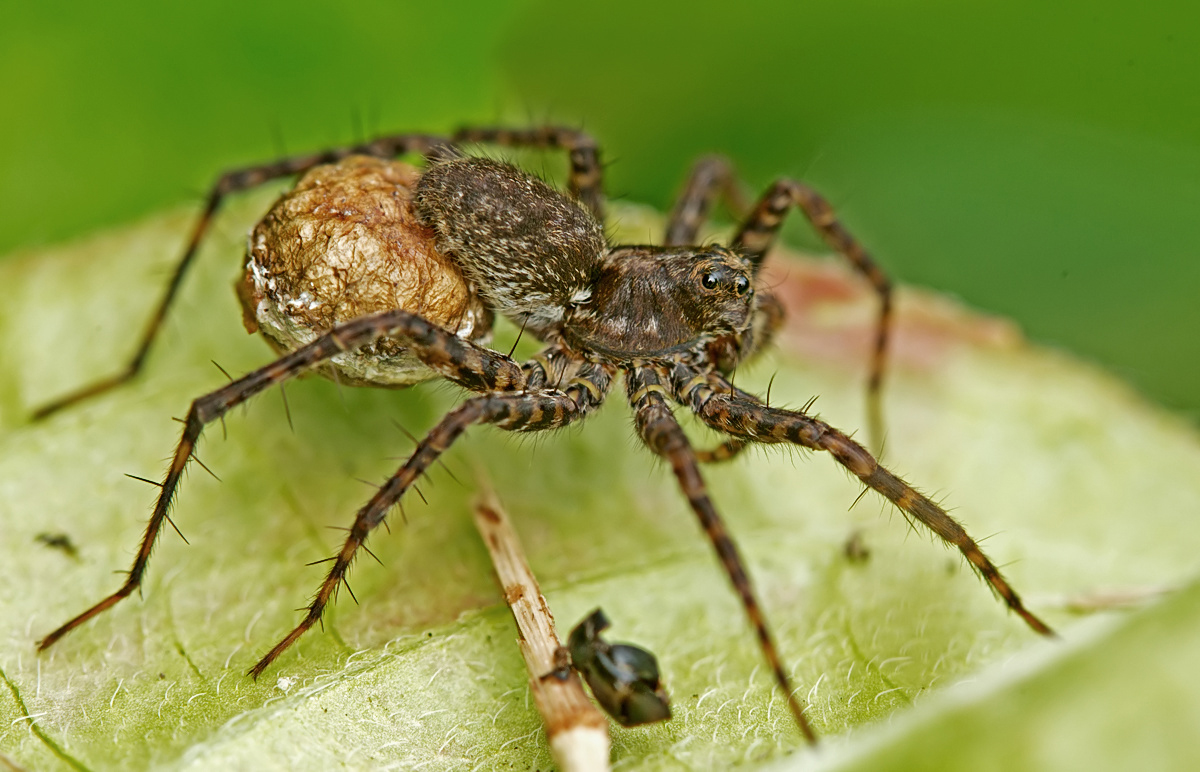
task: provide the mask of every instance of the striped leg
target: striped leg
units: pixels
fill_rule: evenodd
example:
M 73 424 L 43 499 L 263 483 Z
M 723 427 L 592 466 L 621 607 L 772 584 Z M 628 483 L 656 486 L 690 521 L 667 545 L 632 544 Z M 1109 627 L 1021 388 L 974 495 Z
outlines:
M 665 396 L 670 394 L 666 379 L 655 370 L 643 367 L 626 371 L 626 383 L 630 402 L 635 410 L 635 420 L 640 437 L 653 452 L 667 460 L 703 529 L 713 546 L 754 628 L 764 655 L 801 731 L 810 742 L 816 742 L 816 737 L 804 714 L 804 707 L 796 697 L 789 678 L 783 668 L 774 642 L 741 557 L 708 495 L 698 467 L 697 459 L 682 429 L 674 417 Z
M 699 449 L 695 451 L 696 460 L 701 463 L 718 463 L 734 459 L 752 443 L 738 438 L 730 438 L 710 449 Z
M 546 388 L 559 389 L 570 380 L 570 376 L 574 374 L 574 368 L 579 364 L 579 360 L 573 359 L 570 351 L 562 343 L 551 343 L 532 356 L 521 366 L 526 378 L 525 390 L 529 391 Z
M 115 375 L 93 383 L 41 407 L 33 414 L 34 420 L 44 418 L 62 409 L 121 385 L 136 376 L 142 367 L 187 271 L 217 212 L 225 198 L 232 194 L 250 189 L 272 180 L 304 173 L 317 166 L 335 162 L 351 155 L 369 155 L 387 158 L 412 152 L 429 155 L 448 148 L 447 140 L 435 136 L 419 134 L 401 134 L 379 138 L 363 144 L 326 150 L 233 170 L 222 173 L 208 195 L 204 209 L 195 224 L 182 256 L 177 264 L 164 294 L 143 333 L 138 349 L 125 369 Z
M 892 315 L 892 283 L 866 251 L 842 225 L 828 202 L 814 190 L 795 180 L 783 179 L 774 183 L 761 198 L 735 238 L 734 246 L 739 247 L 754 261 L 760 263 L 775 240 L 784 216 L 792 206 L 798 207 L 827 244 L 842 255 L 870 282 L 879 298 L 880 306 L 867 386 L 868 427 L 872 444 L 881 447 L 884 431 L 882 412 L 882 387 Z
M 322 618 L 325 609 L 346 577 L 349 568 L 371 531 L 384 521 L 386 515 L 408 489 L 470 425 L 478 423 L 491 424 L 505 430 L 530 432 L 560 428 L 583 417 L 601 403 L 611 383 L 613 371 L 597 366 L 587 366 L 561 390 L 551 389 L 515 394 L 494 393 L 471 398 L 450 413 L 422 439 L 409 458 L 359 512 L 340 551 L 332 559 L 332 567 L 309 605 L 302 621 L 264 656 L 248 673 L 256 679 L 276 658 Z
M 161 487 L 160 495 L 146 528 L 134 561 L 125 581 L 117 591 L 61 626 L 41 640 L 38 650 L 44 650 L 66 634 L 119 602 L 140 586 L 151 553 L 168 515 L 181 479 L 205 425 L 224 416 L 228 411 L 275 384 L 281 383 L 310 369 L 340 352 L 353 349 L 385 336 L 403 337 L 406 346 L 428 366 L 465 387 L 476 391 L 517 390 L 525 387 L 527 376 L 520 366 L 505 356 L 464 340 L 414 314 L 397 310 L 363 317 L 341 325 L 309 344 L 193 402 L 187 416 L 183 433 Z
M 511 147 L 528 147 L 567 150 L 570 164 L 569 191 L 574 198 L 584 204 L 600 222 L 604 223 L 605 207 L 600 150 L 594 138 L 580 130 L 564 127 L 547 126 L 521 129 L 494 127 L 467 127 L 459 130 L 452 136 L 455 143 L 469 142 L 494 144 Z
M 733 436 L 760 443 L 790 443 L 830 453 L 836 461 L 857 477 L 869 488 L 883 495 L 908 517 L 919 521 L 946 543 L 957 548 L 971 565 L 995 591 L 1034 631 L 1044 635 L 1053 635 L 1052 630 L 1025 607 L 1017 594 L 962 526 L 941 507 L 884 467 L 862 446 L 835 428 L 800 411 L 768 407 L 751 395 L 736 389 L 718 375 L 701 373 L 681 365 L 672 370 L 671 385 L 675 398 L 690 408 L 708 425 Z
M 737 179 L 731 163 L 727 158 L 717 155 L 701 157 L 693 166 L 688 179 L 669 216 L 663 242 L 664 246 L 684 246 L 696 244 L 699 235 L 699 231 L 707 221 L 709 212 L 719 196 L 736 217 L 741 218 L 749 208 L 737 183 Z
M 739 337 L 729 336 L 714 341 L 708 353 L 720 372 L 731 373 L 737 365 L 763 350 L 770 344 L 785 321 L 785 311 L 777 297 L 764 290 L 760 290 L 755 294 L 756 307 L 751 327 Z M 722 462 L 736 457 L 749 443 L 743 439 L 731 438 L 714 448 L 697 451 L 697 458 L 703 463 Z

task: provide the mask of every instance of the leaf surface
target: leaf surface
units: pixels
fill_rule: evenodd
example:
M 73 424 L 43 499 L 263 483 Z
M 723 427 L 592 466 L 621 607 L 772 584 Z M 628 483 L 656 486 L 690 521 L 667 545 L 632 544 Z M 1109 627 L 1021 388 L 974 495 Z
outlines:
M 135 596 L 37 656 L 37 639 L 120 584 L 157 491 L 123 474 L 159 479 L 189 400 L 225 382 L 212 360 L 236 375 L 269 362 L 269 349 L 244 331 L 232 289 L 247 229 L 271 196 L 243 198 L 222 217 L 140 379 L 36 425 L 26 418 L 35 407 L 120 367 L 149 315 L 188 227 L 189 213 L 173 213 L 75 243 L 0 261 L 0 664 L 0 750 L 27 769 L 206 769 L 549 768 L 550 762 L 507 616 L 468 512 L 478 479 L 490 479 L 519 529 L 562 632 L 599 604 L 616 623 L 610 638 L 635 642 L 658 654 L 677 714 L 670 724 L 614 733 L 614 760 L 623 768 L 672 769 L 778 765 L 788 769 L 945 768 L 1097 769 L 1139 759 L 1148 769 L 1196 765 L 1192 728 L 1200 711 L 1200 589 L 1188 585 L 1199 567 L 1200 447 L 1194 430 L 1087 365 L 1028 344 L 1005 322 L 974 315 L 928 293 L 902 291 L 896 357 L 887 388 L 887 463 L 952 509 L 1035 610 L 1062 633 L 1063 641 L 1042 641 L 1003 608 L 959 560 L 870 495 L 848 510 L 860 488 L 826 456 L 758 450 L 705 471 L 716 501 L 747 558 L 792 677 L 807 695 L 823 748 L 806 749 L 768 675 L 742 613 L 670 474 L 636 443 L 620 392 L 585 426 L 546 437 L 514 437 L 488 428 L 470 429 L 445 459 L 456 478 L 437 468 L 390 524 L 369 543 L 384 565 L 362 560 L 350 575 L 358 606 L 344 592 L 320 630 L 308 634 L 255 683 L 243 673 L 296 622 L 323 570 L 303 564 L 331 555 L 359 505 L 412 447 L 393 420 L 419 436 L 460 396 L 444 384 L 393 392 L 343 388 L 314 377 L 287 386 L 293 431 L 279 396 L 267 394 L 207 430 L 199 455 L 221 482 L 193 466 L 172 516 L 189 543 L 166 530 L 152 560 L 142 600 Z M 799 406 L 816 393 L 822 417 L 847 430 L 862 424 L 862 380 L 873 303 L 859 283 L 836 263 L 778 259 L 772 281 L 792 312 L 778 350 L 738 374 L 738 383 L 780 403 Z M 1140 596 L 1152 607 L 1138 613 L 1108 608 L 1084 618 L 1066 609 L 1080 600 L 1118 601 Z M 644 242 L 657 220 L 631 207 L 619 215 L 627 239 Z M 66 534 L 79 551 L 76 558 L 36 541 L 39 534 Z M 844 547 L 853 536 L 869 551 L 865 560 L 850 560 Z

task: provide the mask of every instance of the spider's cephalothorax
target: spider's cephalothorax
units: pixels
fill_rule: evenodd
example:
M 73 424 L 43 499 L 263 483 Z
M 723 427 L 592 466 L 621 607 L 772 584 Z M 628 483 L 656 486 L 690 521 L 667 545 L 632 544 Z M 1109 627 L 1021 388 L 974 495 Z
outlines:
M 730 458 L 750 443 L 783 443 L 827 452 L 848 471 L 959 552 L 1014 612 L 1038 633 L 1051 634 L 1047 626 L 1031 613 L 973 539 L 945 510 L 882 466 L 864 446 L 805 411 L 774 407 L 733 385 L 727 375 L 736 364 L 768 342 L 781 321 L 782 307 L 755 279 L 787 210 L 798 207 L 821 236 L 856 267 L 877 291 L 881 305 L 867 394 L 873 434 L 878 435 L 879 398 L 891 308 L 891 284 L 818 194 L 796 180 L 780 179 L 759 199 L 727 246 L 693 246 L 715 198 L 722 194 L 733 209 L 743 209 L 728 163 L 717 157 L 698 161 L 670 218 L 661 247 L 610 245 L 604 237 L 600 155 L 592 139 L 577 130 L 548 128 L 527 130 L 471 129 L 447 139 L 410 133 L 226 173 L 219 180 L 135 359 L 124 372 L 43 409 L 42 415 L 121 383 L 137 372 L 187 266 L 224 196 L 276 177 L 299 174 L 340 176 L 366 174 L 372 182 L 352 185 L 355 204 L 307 206 L 304 215 L 318 218 L 277 241 L 252 240 L 243 294 L 249 326 L 274 324 L 301 334 L 273 343 L 286 352 L 278 360 L 194 401 L 129 576 L 117 591 L 43 638 L 42 649 L 139 588 L 152 550 L 203 427 L 264 389 L 315 368 L 346 366 L 342 355 L 375 345 L 353 368 L 354 382 L 392 386 L 420 376 L 376 372 L 402 349 L 425 369 L 475 392 L 432 428 L 407 460 L 361 509 L 302 621 L 250 670 L 256 677 L 321 617 L 361 547 L 407 490 L 472 423 L 528 432 L 561 428 L 583 418 L 600 405 L 621 373 L 639 438 L 668 463 L 743 604 L 772 672 L 805 736 L 815 738 L 776 650 L 745 566 L 706 489 L 699 463 Z M 565 149 L 571 168 L 568 196 L 507 163 L 465 156 L 458 145 L 469 142 Z M 492 312 L 502 313 L 547 345 L 524 364 L 484 346 Z M 671 402 L 686 409 L 729 439 L 715 450 L 695 451 L 675 418 Z M 376 251 L 388 252 L 387 264 L 407 289 L 379 302 L 380 284 L 353 256 Z M 335 252 L 305 241 L 304 233 L 327 234 L 321 214 L 333 218 L 335 232 L 366 230 L 369 240 Z M 306 251 L 300 272 L 271 267 L 264 256 L 298 243 Z M 380 160 L 414 151 L 429 158 L 424 171 Z M 289 225 L 280 203 L 254 233 L 269 223 Z M 286 286 L 285 276 L 300 276 L 302 286 Z
M 681 356 L 690 351 L 697 355 L 710 341 L 723 336 L 741 337 L 752 321 L 754 266 L 742 256 L 721 246 L 694 250 L 638 246 L 616 248 L 607 253 L 603 266 L 586 300 L 569 307 L 562 326 L 562 336 L 574 348 L 620 361 L 635 358 L 656 358 Z

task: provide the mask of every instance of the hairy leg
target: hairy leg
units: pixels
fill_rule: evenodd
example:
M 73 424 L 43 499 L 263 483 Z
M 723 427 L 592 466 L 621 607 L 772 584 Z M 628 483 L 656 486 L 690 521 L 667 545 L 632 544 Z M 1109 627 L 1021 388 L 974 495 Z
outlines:
M 383 522 L 390 509 L 399 502 L 404 493 L 472 423 L 490 424 L 505 430 L 528 432 L 561 428 L 583 417 L 601 403 L 611 383 L 613 371 L 596 365 L 585 365 L 561 390 L 550 388 L 516 394 L 492 393 L 471 398 L 450 413 L 421 440 L 409 458 L 358 513 L 341 550 L 332 559 L 332 566 L 310 604 L 302 621 L 264 656 L 248 673 L 256 679 L 276 658 L 322 618 L 325 609 L 343 582 L 359 548 L 363 546 L 370 532 Z
M 707 221 L 713 205 L 719 197 L 737 218 L 742 218 L 749 207 L 737 183 L 737 179 L 731 162 L 722 155 L 703 156 L 694 163 L 687 180 L 669 216 L 663 241 L 664 246 L 685 246 L 695 244 L 699 236 L 699 232 Z
M 755 297 L 755 313 L 751 327 L 739 337 L 727 336 L 718 339 L 711 344 L 707 353 L 710 361 L 714 362 L 721 373 L 731 375 L 737 365 L 766 348 L 772 341 L 785 320 L 785 312 L 777 297 L 767 292 L 759 291 Z M 715 448 L 697 451 L 697 457 L 703 463 L 721 462 L 735 458 L 749 443 L 737 438 L 728 438 Z
M 674 417 L 666 400 L 670 387 L 665 375 L 650 367 L 640 367 L 626 371 L 626 384 L 630 402 L 635 411 L 635 420 L 640 437 L 650 449 L 669 463 L 689 503 L 716 552 L 754 628 L 764 655 L 800 729 L 810 742 L 815 742 L 816 737 L 806 718 L 803 705 L 795 696 L 790 680 L 783 668 L 773 639 L 742 559 L 709 497 L 699 470 L 697 459 L 682 429 Z
M 862 481 L 864 485 L 884 496 L 908 517 L 920 522 L 946 543 L 957 548 L 971 565 L 995 591 L 1034 631 L 1044 635 L 1053 635 L 1053 631 L 1026 608 L 1016 592 L 962 526 L 942 508 L 902 479 L 880 465 L 867 449 L 828 424 L 801 411 L 768 407 L 752 395 L 737 389 L 715 373 L 704 373 L 680 364 L 671 372 L 671 387 L 674 397 L 692 410 L 708 425 L 735 437 L 758 443 L 789 443 L 830 453 L 836 461 Z
M 188 412 L 183 433 L 161 487 L 159 498 L 148 522 L 136 556 L 125 581 L 118 590 L 50 633 L 38 645 L 43 651 L 69 632 L 121 601 L 140 586 L 153 548 L 167 518 L 182 476 L 205 425 L 224 416 L 228 411 L 275 384 L 279 384 L 306 371 L 343 351 L 353 349 L 385 336 L 400 337 L 424 363 L 444 376 L 473 391 L 513 391 L 525 388 L 528 378 L 527 372 L 509 358 L 460 338 L 414 314 L 396 310 L 363 317 L 341 325 L 309 344 L 193 402 Z

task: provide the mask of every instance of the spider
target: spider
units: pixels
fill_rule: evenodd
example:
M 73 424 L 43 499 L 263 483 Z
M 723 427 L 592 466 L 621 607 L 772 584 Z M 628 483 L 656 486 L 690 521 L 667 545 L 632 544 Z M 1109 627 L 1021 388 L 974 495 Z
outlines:
M 759 270 L 787 212 L 798 207 L 820 235 L 873 285 L 881 301 L 868 388 L 872 432 L 878 432 L 879 401 L 890 316 L 890 282 L 817 193 L 796 180 L 780 179 L 760 197 L 728 244 L 694 245 L 710 209 L 720 196 L 742 209 L 730 163 L 716 156 L 697 162 L 669 219 L 662 245 L 613 245 L 604 237 L 601 153 L 592 137 L 567 128 L 465 129 L 450 137 L 403 133 L 364 144 L 232 171 L 219 177 L 163 299 L 127 371 L 41 409 L 42 416 L 124 382 L 138 371 L 179 283 L 223 198 L 275 178 L 320 171 L 325 163 L 359 164 L 418 152 L 427 164 L 382 187 L 379 201 L 397 202 L 405 221 L 393 224 L 460 270 L 466 294 L 450 317 L 417 292 L 410 307 L 375 308 L 351 302 L 348 322 L 332 316 L 298 339 L 273 339 L 283 355 L 270 364 L 194 401 L 130 572 L 120 588 L 40 640 L 41 650 L 137 590 L 203 427 L 267 388 L 319 367 L 350 374 L 351 380 L 396 386 L 422 377 L 377 378 L 380 367 L 403 353 L 433 373 L 473 392 L 420 440 L 409 458 L 358 512 L 353 525 L 300 623 L 249 670 L 257 678 L 298 638 L 319 621 L 365 541 L 412 485 L 471 424 L 488 424 L 507 431 L 534 432 L 558 429 L 582 420 L 599 407 L 622 375 L 638 436 L 651 452 L 665 460 L 716 553 L 756 633 L 760 648 L 800 730 L 811 742 L 816 739 L 784 668 L 743 560 L 705 487 L 700 462 L 725 460 L 753 443 L 789 444 L 826 452 L 864 484 L 958 550 L 1004 602 L 1036 632 L 1052 636 L 1052 630 L 1030 611 L 973 539 L 945 510 L 880 464 L 863 445 L 804 410 L 778 408 L 732 384 L 733 369 L 769 343 L 782 318 L 782 306 L 759 281 Z M 571 165 L 567 195 L 513 165 L 462 151 L 467 142 L 566 150 Z M 493 312 L 502 314 L 545 346 L 523 364 L 484 345 Z M 675 402 L 728 439 L 711 451 L 694 450 L 672 410 Z M 247 276 L 262 278 L 258 230 L 281 215 L 276 210 L 252 234 Z M 262 309 L 263 295 L 278 289 L 269 278 L 243 290 L 243 301 Z M 351 301 L 359 282 L 346 280 L 344 266 L 333 272 Z M 349 368 L 347 356 L 364 349 L 359 369 Z

